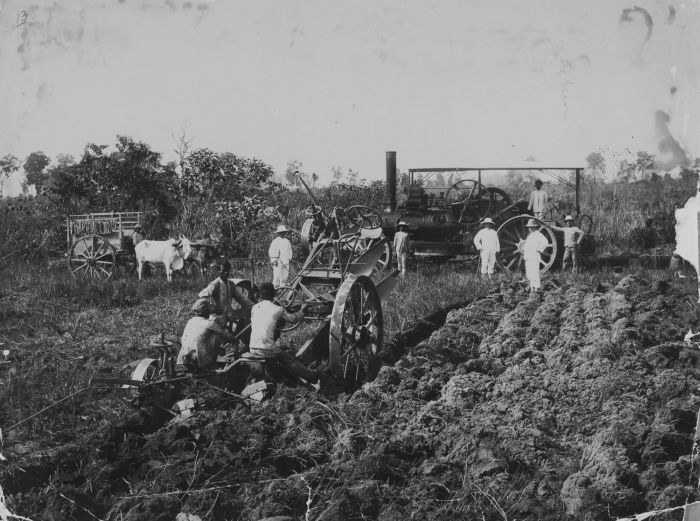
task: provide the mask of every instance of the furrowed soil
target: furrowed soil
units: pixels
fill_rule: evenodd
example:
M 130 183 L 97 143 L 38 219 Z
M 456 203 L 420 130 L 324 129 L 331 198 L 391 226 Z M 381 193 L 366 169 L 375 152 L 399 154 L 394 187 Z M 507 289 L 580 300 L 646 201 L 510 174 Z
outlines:
M 11 511 L 35 519 L 176 520 L 189 518 L 181 513 L 217 520 L 303 519 L 320 521 L 433 519 L 604 520 L 682 504 L 698 499 L 698 461 L 693 461 L 692 448 L 700 397 L 700 348 L 683 340 L 687 330 L 698 328 L 695 280 L 655 280 L 628 274 L 609 283 L 549 280 L 542 298 L 530 298 L 518 282 L 502 282 L 486 296 L 448 313 L 444 325 L 413 347 L 390 341 L 379 377 L 354 393 L 331 396 L 285 387 L 267 402 L 249 407 L 222 403 L 169 423 L 149 435 L 132 430 L 125 417 L 48 450 L 7 441 L 0 479 Z M 654 519 L 681 519 L 681 510 Z

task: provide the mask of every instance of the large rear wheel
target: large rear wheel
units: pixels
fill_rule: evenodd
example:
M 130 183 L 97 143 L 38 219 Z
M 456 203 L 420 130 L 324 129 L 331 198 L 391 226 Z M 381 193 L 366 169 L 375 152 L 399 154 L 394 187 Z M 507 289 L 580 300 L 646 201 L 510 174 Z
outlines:
M 337 293 L 331 317 L 329 337 L 329 356 L 333 373 L 350 387 L 356 387 L 375 378 L 380 368 L 379 354 L 383 343 L 383 318 L 380 299 L 376 288 L 370 277 L 349 275 L 344 281 Z
M 520 247 L 521 242 L 525 240 L 528 234 L 526 225 L 531 218 L 538 224 L 537 230 L 544 235 L 549 244 L 541 254 L 540 269 L 541 272 L 547 272 L 553 265 L 556 259 L 558 247 L 554 231 L 550 228 L 541 220 L 535 219 L 528 215 L 521 215 L 509 219 L 500 226 L 497 232 L 500 244 L 500 254 L 497 258 L 500 267 L 506 271 L 518 271 L 524 269 L 524 259 Z

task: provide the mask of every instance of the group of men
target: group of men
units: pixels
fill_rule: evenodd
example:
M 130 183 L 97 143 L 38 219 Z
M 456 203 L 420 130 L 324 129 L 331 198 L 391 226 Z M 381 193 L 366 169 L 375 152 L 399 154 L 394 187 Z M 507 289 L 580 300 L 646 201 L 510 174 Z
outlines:
M 263 283 L 260 287 L 261 302 L 253 303 L 230 278 L 231 266 L 227 260 L 220 265 L 219 276 L 198 294 L 198 299 L 191 308 L 195 315 L 188 321 L 183 332 L 177 362 L 191 369 L 209 370 L 215 368 L 219 353 L 223 345 L 228 343 L 233 344 L 241 342 L 244 334 L 249 330 L 248 350 L 253 357 L 258 358 L 275 360 L 302 379 L 317 388 L 318 374 L 309 369 L 292 355 L 280 347 L 277 342 L 282 324 L 286 322 L 296 322 L 302 319 L 307 305 L 302 305 L 297 313 L 290 313 L 274 303 L 275 288 L 272 282 Z M 233 309 L 233 301 L 239 305 L 240 309 Z
M 543 252 L 550 246 L 548 239 L 541 232 L 542 225 L 537 219 L 543 219 L 547 207 L 548 195 L 542 188 L 542 180 L 535 180 L 535 187 L 530 196 L 528 208 L 536 219 L 528 219 L 527 225 L 527 236 L 517 244 L 519 250 L 524 260 L 526 276 L 530 284 L 530 290 L 535 292 L 541 288 L 540 273 Z M 500 251 L 500 243 L 493 220 L 486 217 L 481 223 L 482 227 L 474 238 L 474 244 L 480 253 L 481 275 L 487 277 L 492 277 L 495 268 L 496 256 Z M 565 218 L 566 227 L 549 226 L 552 230 L 564 233 L 564 254 L 562 260 L 563 267 L 570 261 L 574 271 L 578 269 L 578 247 L 584 236 L 583 230 L 574 225 L 574 218 L 568 214 Z

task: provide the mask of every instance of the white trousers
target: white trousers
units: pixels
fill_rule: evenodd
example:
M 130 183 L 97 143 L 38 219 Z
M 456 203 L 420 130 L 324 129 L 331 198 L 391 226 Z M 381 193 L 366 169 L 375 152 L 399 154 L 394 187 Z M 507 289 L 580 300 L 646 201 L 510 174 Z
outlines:
M 396 254 L 397 262 L 397 269 L 399 269 L 402 274 L 405 274 L 406 268 L 406 266 L 407 252 L 401 252 Z
M 525 259 L 525 268 L 526 276 L 530 282 L 530 286 L 531 290 L 536 290 L 540 289 L 540 257 L 538 254 L 537 258 L 529 259 Z
M 287 284 L 289 275 L 289 264 L 283 264 L 278 261 L 273 267 L 273 284 L 275 288 L 279 287 L 280 285 Z
M 488 251 L 482 249 L 480 253 L 481 267 L 481 274 L 493 275 L 494 270 L 496 259 L 496 251 Z

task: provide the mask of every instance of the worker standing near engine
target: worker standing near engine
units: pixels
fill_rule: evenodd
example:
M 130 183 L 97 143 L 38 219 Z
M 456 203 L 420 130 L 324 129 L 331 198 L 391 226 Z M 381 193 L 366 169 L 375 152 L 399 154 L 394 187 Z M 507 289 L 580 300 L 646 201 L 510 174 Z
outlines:
M 564 234 L 564 248 L 565 248 L 562 260 L 562 269 L 564 269 L 568 261 L 571 261 L 572 267 L 572 271 L 578 271 L 578 252 L 579 246 L 584 236 L 584 232 L 578 227 L 574 225 L 574 220 L 571 215 L 567 215 L 565 218 L 566 227 L 550 226 L 553 230 L 561 232 Z
M 476 247 L 480 252 L 481 272 L 482 277 L 486 277 L 491 278 L 493 274 L 496 260 L 496 255 L 500 250 L 500 242 L 496 231 L 494 228 L 495 223 L 488 217 L 481 222 L 482 227 L 474 238 L 474 243 Z
M 280 327 L 284 322 L 293 323 L 302 319 L 307 305 L 303 303 L 300 310 L 294 313 L 290 313 L 280 306 L 274 303 L 275 289 L 272 283 L 266 282 L 260 286 L 261 301 L 253 307 L 251 314 L 251 333 L 249 346 L 251 355 L 266 358 L 274 358 L 297 376 L 312 384 L 317 384 L 319 377 L 317 372 L 308 368 L 294 356 L 280 347 L 277 343 L 280 332 Z M 318 390 L 318 385 L 313 386 Z
M 534 217 L 541 219 L 544 215 L 548 200 L 548 194 L 542 188 L 543 183 L 539 179 L 535 181 L 535 189 L 531 193 L 528 206 L 528 210 L 533 212 Z
M 397 261 L 397 268 L 400 272 L 402 277 L 405 275 L 406 267 L 406 261 L 410 247 L 410 238 L 407 232 L 408 224 L 404 221 L 402 221 L 397 224 L 398 230 L 394 236 L 393 246 Z
M 273 284 L 275 289 L 282 285 L 287 284 L 289 275 L 290 263 L 293 257 L 293 252 L 291 243 L 287 237 L 290 230 L 282 223 L 276 229 L 276 236 L 271 243 L 268 251 L 270 260 L 273 270 Z
M 541 253 L 550 245 L 546 237 L 537 229 L 540 225 L 533 219 L 529 219 L 527 224 L 528 234 L 526 238 L 520 242 L 518 246 L 524 258 L 526 276 L 529 281 L 531 293 L 539 291 L 541 286 L 540 275 Z

